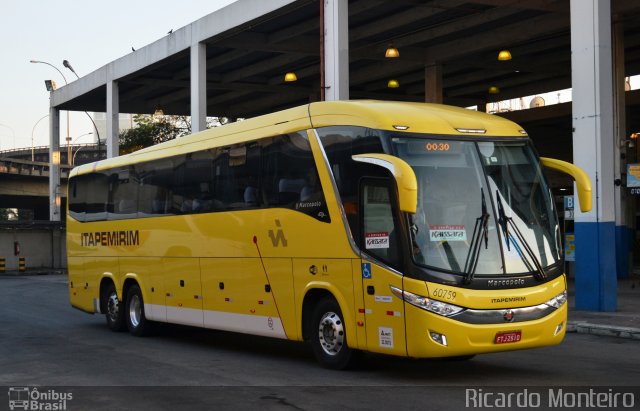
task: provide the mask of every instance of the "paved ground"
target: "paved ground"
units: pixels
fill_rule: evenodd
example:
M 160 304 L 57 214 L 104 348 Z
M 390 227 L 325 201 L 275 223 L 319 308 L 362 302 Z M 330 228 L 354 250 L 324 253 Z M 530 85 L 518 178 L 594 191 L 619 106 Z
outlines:
M 569 334 L 562 345 L 543 349 L 479 356 L 470 361 L 413 360 L 374 356 L 366 357 L 361 368 L 343 373 L 320 368 L 305 344 L 235 334 L 172 326 L 163 327 L 154 337 L 136 338 L 124 333 L 113 333 L 106 328 L 103 316 L 92 316 L 71 308 L 68 303 L 65 275 L 0 277 L 0 386 L 44 386 L 41 390 L 50 389 L 72 392 L 75 396 L 66 409 L 243 409 L 250 406 L 271 409 L 395 409 L 400 405 L 413 409 L 464 409 L 467 387 L 480 387 L 485 390 L 525 389 L 544 390 L 540 387 L 640 386 L 640 341 L 582 334 Z M 635 405 L 640 407 L 640 390 L 635 388 Z M 6 404 L 0 394 L 0 408 Z

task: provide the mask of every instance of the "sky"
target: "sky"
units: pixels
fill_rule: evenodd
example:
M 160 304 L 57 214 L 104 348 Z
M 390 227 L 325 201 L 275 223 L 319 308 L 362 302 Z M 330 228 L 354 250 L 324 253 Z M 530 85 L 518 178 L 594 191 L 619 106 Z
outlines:
M 49 111 L 49 93 L 45 90 L 44 79 L 54 79 L 59 87 L 65 84 L 62 76 L 53 68 L 44 64 L 31 64 L 30 60 L 46 61 L 57 67 L 70 83 L 76 76 L 62 65 L 62 60 L 68 60 L 79 75 L 83 76 L 131 52 L 131 47 L 138 49 L 164 36 L 171 29 L 176 30 L 236 0 L 182 0 L 178 2 L 166 0 L 112 0 L 106 1 L 86 0 L 59 0 L 55 1 L 37 0 L 10 1 L 4 0 L 0 17 L 0 51 L 2 58 L 0 69 L 0 150 L 31 147 L 33 137 L 34 147 L 49 145 L 48 115 Z M 74 144 L 95 142 L 95 135 L 85 135 L 93 131 L 92 123 L 83 112 L 70 112 L 70 135 Z M 62 110 L 60 127 L 63 143 L 66 136 L 66 112 Z M 548 104 L 559 100 L 554 92 L 545 97 Z M 640 88 L 639 76 L 632 78 L 632 89 Z
M 38 0 L 6 1 L 2 5 L 0 16 L 0 51 L 2 58 L 0 69 L 0 150 L 25 147 L 31 147 L 33 137 L 35 147 L 49 145 L 48 117 L 41 119 L 49 113 L 49 94 L 46 90 L 44 80 L 53 78 L 59 87 L 65 84 L 62 76 L 53 68 L 44 64 L 31 64 L 30 60 L 45 61 L 54 65 L 62 72 L 69 82 L 77 77 L 62 65 L 62 61 L 66 59 L 81 77 L 132 51 L 131 47 L 138 49 L 164 36 L 171 29 L 175 30 L 235 1 L 233 0 L 182 0 L 178 2 L 165 0 L 111 0 L 107 1 L 85 0 L 60 0 L 54 1 Z M 82 135 L 93 131 L 92 123 L 83 112 L 70 112 L 70 135 L 76 144 L 95 142 L 95 135 Z M 62 141 L 66 136 L 66 112 L 62 110 L 60 128 Z

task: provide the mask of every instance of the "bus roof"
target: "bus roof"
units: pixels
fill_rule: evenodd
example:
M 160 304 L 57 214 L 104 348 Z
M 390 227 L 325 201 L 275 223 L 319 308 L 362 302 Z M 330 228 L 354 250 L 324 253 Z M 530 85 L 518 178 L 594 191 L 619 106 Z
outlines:
M 376 129 L 434 134 L 453 135 L 504 137 L 523 136 L 522 128 L 515 123 L 501 117 L 463 108 L 437 104 L 364 100 L 317 102 L 213 128 L 143 149 L 129 154 L 79 166 L 73 169 L 70 176 L 137 163 L 160 158 L 221 146 L 313 128 L 341 125 L 359 126 Z

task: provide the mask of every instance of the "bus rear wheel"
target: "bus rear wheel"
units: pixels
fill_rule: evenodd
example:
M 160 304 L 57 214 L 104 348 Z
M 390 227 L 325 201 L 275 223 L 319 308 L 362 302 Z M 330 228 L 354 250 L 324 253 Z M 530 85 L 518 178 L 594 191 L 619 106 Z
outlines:
M 126 325 L 124 321 L 124 311 L 122 301 L 119 300 L 114 283 L 110 283 L 106 288 L 103 297 L 105 304 L 106 311 L 105 314 L 107 324 L 110 329 L 114 331 L 123 331 L 126 329 Z
M 347 346 L 347 340 L 346 329 L 341 311 L 337 302 L 332 298 L 327 297 L 319 301 L 314 310 L 311 318 L 310 335 L 312 348 L 315 356 L 321 365 L 327 368 L 339 370 L 347 368 L 353 365 L 355 361 L 355 352 Z
M 126 297 L 125 311 L 126 325 L 130 333 L 135 336 L 143 336 L 148 335 L 151 327 L 150 322 L 146 320 L 144 308 L 144 303 L 141 290 L 138 285 L 135 284 L 130 286 L 127 292 Z

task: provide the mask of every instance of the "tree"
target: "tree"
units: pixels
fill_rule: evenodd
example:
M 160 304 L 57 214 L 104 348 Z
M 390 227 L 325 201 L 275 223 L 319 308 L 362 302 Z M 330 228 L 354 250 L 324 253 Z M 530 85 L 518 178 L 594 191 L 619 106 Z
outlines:
M 134 115 L 135 127 L 121 132 L 119 136 L 120 154 L 126 154 L 185 135 L 190 133 L 190 124 L 187 126 L 185 121 L 175 116 L 165 116 L 155 117 L 147 115 Z
M 135 127 L 124 131 L 119 134 L 120 154 L 126 154 L 167 141 L 190 134 L 191 134 L 191 124 L 190 117 L 186 116 L 180 116 L 166 115 L 160 116 L 142 115 L 138 114 L 134 116 Z M 223 117 L 209 117 L 207 120 L 207 128 L 215 127 L 223 125 L 233 121 L 233 120 Z

